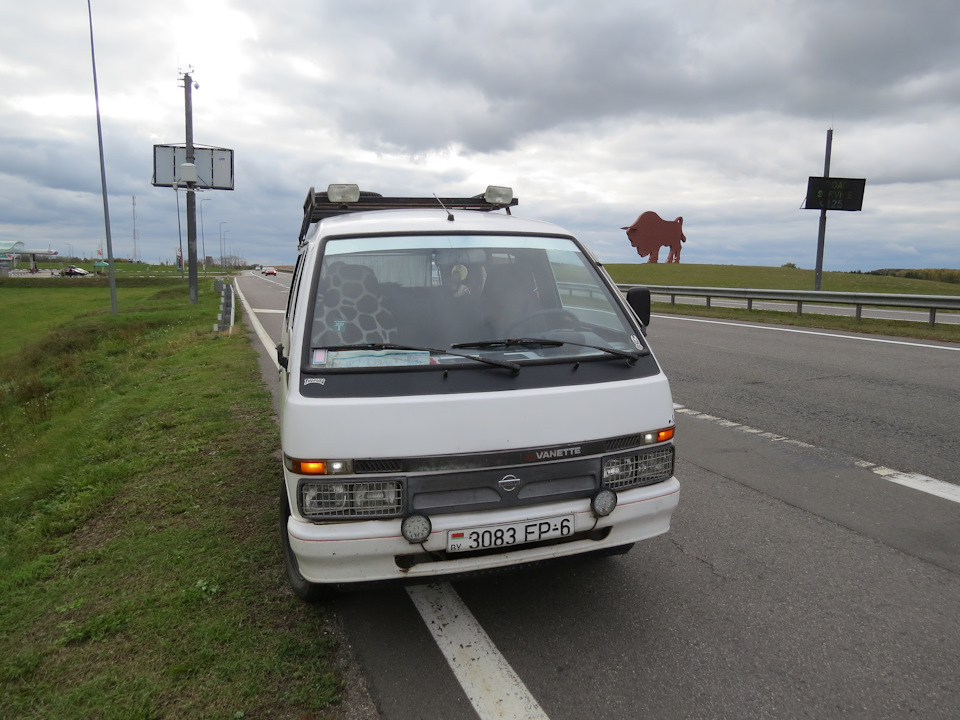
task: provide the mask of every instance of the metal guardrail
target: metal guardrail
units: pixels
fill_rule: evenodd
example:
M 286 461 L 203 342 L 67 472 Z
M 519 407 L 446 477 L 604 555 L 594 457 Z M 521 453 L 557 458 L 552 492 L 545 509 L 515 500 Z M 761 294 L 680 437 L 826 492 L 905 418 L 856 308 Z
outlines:
M 753 310 L 753 300 L 778 301 L 796 303 L 798 316 L 803 314 L 803 304 L 838 304 L 856 306 L 856 319 L 860 320 L 863 306 L 902 308 L 916 308 L 929 310 L 929 325 L 936 324 L 936 310 L 960 311 L 960 296 L 899 294 L 893 293 L 869 293 L 752 289 L 674 286 L 640 285 L 649 288 L 653 295 L 670 295 L 671 304 L 676 304 L 676 297 L 704 297 L 709 309 L 711 298 L 730 298 L 746 300 L 748 310 Z M 639 285 L 618 284 L 622 292 Z
M 233 287 L 230 283 L 219 279 L 214 279 L 214 289 L 221 294 L 220 312 L 218 314 L 218 320 L 213 327 L 214 332 L 221 332 L 225 331 L 232 332 L 235 317 L 234 308 L 234 292 Z
M 591 298 L 595 296 L 603 297 L 603 292 L 596 284 L 557 281 L 557 285 L 558 291 L 567 298 L 583 297 L 584 298 Z

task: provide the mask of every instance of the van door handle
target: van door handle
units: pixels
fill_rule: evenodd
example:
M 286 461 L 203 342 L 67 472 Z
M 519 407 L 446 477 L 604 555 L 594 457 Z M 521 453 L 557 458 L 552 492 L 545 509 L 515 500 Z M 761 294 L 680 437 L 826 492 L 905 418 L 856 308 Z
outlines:
M 288 367 L 288 359 L 283 353 L 284 348 L 282 344 L 277 344 L 275 347 L 277 355 L 277 362 L 285 371 Z

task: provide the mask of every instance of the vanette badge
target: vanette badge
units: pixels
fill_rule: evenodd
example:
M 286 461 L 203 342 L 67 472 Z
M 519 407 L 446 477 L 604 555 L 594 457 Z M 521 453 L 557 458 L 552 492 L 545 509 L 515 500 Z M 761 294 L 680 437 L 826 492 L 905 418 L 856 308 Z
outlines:
M 512 475 L 506 475 L 499 482 L 500 488 L 506 492 L 512 492 L 519 487 L 521 481 L 516 477 Z
M 544 450 L 538 450 L 527 453 L 523 460 L 528 462 L 538 460 L 554 459 L 575 457 L 582 455 L 582 448 L 579 446 L 548 449 Z

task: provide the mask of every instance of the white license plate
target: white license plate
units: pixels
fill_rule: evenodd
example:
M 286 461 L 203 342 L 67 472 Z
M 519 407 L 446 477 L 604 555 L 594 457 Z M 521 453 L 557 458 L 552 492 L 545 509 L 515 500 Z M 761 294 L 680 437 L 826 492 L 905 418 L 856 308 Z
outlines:
M 501 548 L 570 536 L 574 530 L 574 515 L 566 515 L 508 524 L 494 525 L 463 529 L 450 530 L 447 534 L 447 552 L 452 553 Z

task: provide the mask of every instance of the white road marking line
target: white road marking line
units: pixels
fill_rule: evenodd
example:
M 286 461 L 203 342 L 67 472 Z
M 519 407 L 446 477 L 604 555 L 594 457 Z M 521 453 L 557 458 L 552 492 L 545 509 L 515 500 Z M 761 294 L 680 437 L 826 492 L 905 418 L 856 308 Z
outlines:
M 276 344 L 272 342 L 269 336 L 257 318 L 255 313 L 240 290 L 238 281 L 234 286 L 235 291 L 240 300 L 246 312 L 247 321 L 251 324 L 258 337 L 278 370 L 280 366 L 275 353 L 270 353 Z
M 674 404 L 674 408 L 676 412 L 688 415 L 695 418 L 714 422 L 719 425 L 730 428 L 749 434 L 753 434 L 775 442 L 781 442 L 805 448 L 813 448 L 814 446 L 804 442 L 787 438 L 773 433 L 763 431 L 759 429 L 689 409 L 681 405 Z
M 437 584 L 409 586 L 407 592 L 481 720 L 490 720 L 503 718 L 522 720 L 548 720 L 547 716 L 515 672 L 451 586 L 446 582 Z
M 848 340 L 879 343 L 960 352 L 960 346 L 936 345 L 914 342 L 893 340 L 872 337 L 848 335 L 818 331 L 781 327 L 766 326 L 757 324 L 749 324 L 707 319 L 668 315 L 656 315 L 656 317 L 667 319 L 710 324 L 719 324 L 745 328 L 829 337 Z
M 854 459 L 854 463 L 858 466 L 872 471 L 883 479 L 954 502 L 960 503 L 960 486 L 916 473 L 908 473 L 895 470 L 866 461 Z M 814 448 L 815 446 L 807 443 L 771 433 L 696 411 L 675 403 L 674 407 L 675 411 L 695 418 L 714 422 L 719 425 L 768 439 L 775 442 L 782 442 L 804 448 Z
M 915 473 L 906 473 L 881 466 L 865 461 L 856 461 L 859 466 L 869 469 L 886 480 L 955 502 L 960 503 L 960 486 L 949 483 Z

